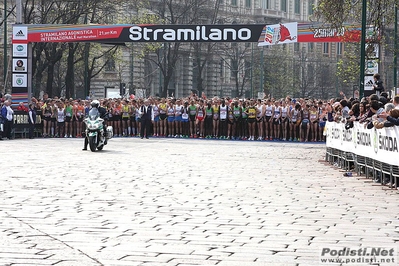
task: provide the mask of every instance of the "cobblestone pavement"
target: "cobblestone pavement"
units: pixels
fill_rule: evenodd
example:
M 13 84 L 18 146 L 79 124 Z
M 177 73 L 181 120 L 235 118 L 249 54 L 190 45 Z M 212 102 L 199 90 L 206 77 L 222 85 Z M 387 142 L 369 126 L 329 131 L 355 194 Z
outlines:
M 48 139 L 0 141 L 2 167 L 0 181 L 0 265 L 180 265 L 256 266 L 263 265 L 319 265 L 320 247 L 396 246 L 399 240 L 398 192 L 383 189 L 355 177 L 343 177 L 340 171 L 318 161 L 324 158 L 325 144 L 315 144 L 171 139 L 119 139 L 112 139 L 102 152 L 81 151 L 83 139 Z

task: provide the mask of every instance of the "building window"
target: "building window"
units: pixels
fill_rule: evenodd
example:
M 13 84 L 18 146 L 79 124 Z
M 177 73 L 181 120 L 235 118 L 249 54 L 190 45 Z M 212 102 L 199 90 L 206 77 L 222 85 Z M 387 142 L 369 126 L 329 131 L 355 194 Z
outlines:
M 108 58 L 107 59 L 106 63 L 105 68 L 104 66 L 106 72 L 115 72 L 115 62 L 114 58 L 110 57 Z
M 337 53 L 336 51 L 337 55 L 342 55 L 343 51 L 343 43 L 337 43 Z
M 269 9 L 270 7 L 270 0 L 261 0 L 260 4 L 261 2 L 261 8 L 264 9 Z
M 287 0 L 281 0 L 281 11 L 287 12 Z
M 237 0 L 232 0 L 231 3 L 232 6 L 237 6 Z
M 314 6 L 314 0 L 309 0 L 308 5 L 309 5 L 308 8 L 308 14 L 311 15 L 315 12 L 313 12 Z
M 330 43 L 323 43 L 323 54 L 325 55 L 329 55 L 330 53 Z
M 251 8 L 251 0 L 245 0 L 245 7 L 247 8 Z
M 313 53 L 314 51 L 314 43 L 310 43 L 312 42 L 308 43 L 308 51 L 309 53 Z
M 315 75 L 315 69 L 313 65 L 312 64 L 308 64 L 307 67 L 307 72 L 308 82 L 312 85 L 314 85 Z
M 246 78 L 249 78 L 250 76 L 251 71 L 252 67 L 252 65 L 250 61 L 245 61 L 245 62 L 244 66 L 245 64 L 244 74 Z
M 294 9 L 295 14 L 300 14 L 300 0 L 295 0 L 295 4 Z
M 294 43 L 294 50 L 295 52 L 299 52 L 300 48 L 300 44 L 298 43 Z

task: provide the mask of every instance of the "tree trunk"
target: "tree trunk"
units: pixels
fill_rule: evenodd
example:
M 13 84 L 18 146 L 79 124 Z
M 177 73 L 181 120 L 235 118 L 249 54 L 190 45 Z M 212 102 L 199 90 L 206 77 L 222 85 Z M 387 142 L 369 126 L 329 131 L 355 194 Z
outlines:
M 236 77 L 235 81 L 236 91 L 235 89 L 236 95 L 234 95 L 234 97 L 238 96 L 239 92 L 239 82 L 238 77 L 239 79 L 238 71 L 235 75 Z
M 47 70 L 47 78 L 46 91 L 47 91 L 49 95 L 53 95 L 54 98 L 53 92 L 54 93 L 53 89 L 54 71 L 54 65 L 51 63 L 49 63 Z M 59 96 L 60 98 L 60 95 L 56 95 Z
M 66 92 L 66 98 L 71 98 L 74 94 L 75 89 L 74 86 L 74 55 L 76 50 L 75 45 L 77 45 L 78 44 L 70 43 L 68 45 L 68 52 L 67 65 L 67 69 L 65 78 Z
M 39 95 L 42 88 L 41 89 L 42 84 L 42 80 L 43 76 L 42 73 L 44 72 L 37 72 L 35 76 L 34 85 L 35 83 L 34 88 L 35 92 L 34 93 L 35 95 Z M 52 96 L 50 91 L 49 93 L 47 90 L 47 94 L 48 93 L 50 97 Z
M 163 81 L 164 81 L 163 84 L 162 93 L 162 97 L 166 97 L 170 96 L 168 94 L 169 83 L 171 78 L 169 75 L 165 75 Z
M 197 84 L 198 96 L 202 97 L 200 96 L 202 96 L 203 89 L 204 91 L 203 84 L 203 79 L 201 74 L 202 72 L 200 69 L 197 77 L 197 82 L 198 86 Z
M 196 76 L 197 82 L 197 88 L 196 88 L 198 92 L 198 96 L 202 96 L 203 88 L 203 78 L 202 80 L 203 65 L 201 61 L 200 48 L 201 47 L 200 44 L 197 44 L 196 49 L 196 65 L 198 69 L 197 78 Z

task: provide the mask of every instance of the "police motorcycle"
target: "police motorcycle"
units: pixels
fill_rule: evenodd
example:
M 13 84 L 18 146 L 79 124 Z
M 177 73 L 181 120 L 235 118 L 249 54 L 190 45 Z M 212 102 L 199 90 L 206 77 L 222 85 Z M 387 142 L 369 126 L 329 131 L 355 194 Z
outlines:
M 96 152 L 96 149 L 101 151 L 107 143 L 109 139 L 113 138 L 113 131 L 112 126 L 108 126 L 104 131 L 104 119 L 102 118 L 98 106 L 94 106 L 90 110 L 87 117 L 84 120 L 86 125 L 85 136 L 86 139 L 84 144 L 88 143 L 89 147 L 92 152 Z

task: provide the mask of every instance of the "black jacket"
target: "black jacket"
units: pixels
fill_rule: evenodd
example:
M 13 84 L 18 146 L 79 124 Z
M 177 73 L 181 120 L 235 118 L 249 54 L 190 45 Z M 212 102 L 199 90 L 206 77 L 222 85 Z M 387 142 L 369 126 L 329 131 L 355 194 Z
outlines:
M 399 126 L 399 119 L 398 118 L 394 118 L 394 117 L 389 116 L 388 115 L 387 120 L 397 126 Z
M 375 91 L 379 91 L 380 92 L 384 91 L 383 82 L 380 80 L 376 80 L 375 82 L 374 89 Z

